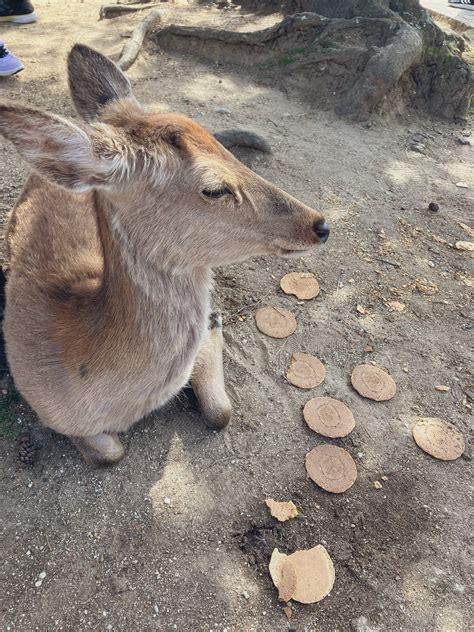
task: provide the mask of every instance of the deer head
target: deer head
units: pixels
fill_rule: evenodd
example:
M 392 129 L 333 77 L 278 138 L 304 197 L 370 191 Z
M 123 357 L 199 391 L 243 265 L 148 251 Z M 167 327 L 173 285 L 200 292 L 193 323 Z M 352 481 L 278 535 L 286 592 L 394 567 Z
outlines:
M 85 122 L 80 126 L 59 116 L 16 105 L 0 105 L 0 133 L 15 143 L 22 156 L 43 176 L 58 185 L 77 192 L 96 190 L 105 201 L 110 226 L 123 248 L 132 248 L 135 256 L 156 268 L 182 270 L 204 266 L 216 266 L 238 261 L 253 255 L 272 254 L 287 256 L 303 254 L 328 239 L 329 229 L 322 215 L 288 195 L 247 168 L 225 149 L 202 127 L 187 117 L 177 114 L 147 112 L 134 98 L 128 79 L 113 62 L 88 47 L 75 45 L 69 55 L 68 72 L 71 95 L 78 112 Z

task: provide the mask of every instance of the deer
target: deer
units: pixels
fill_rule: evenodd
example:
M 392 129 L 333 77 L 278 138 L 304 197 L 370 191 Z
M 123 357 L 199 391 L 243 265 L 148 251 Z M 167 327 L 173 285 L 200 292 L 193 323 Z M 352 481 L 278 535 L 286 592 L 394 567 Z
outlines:
M 125 455 L 118 434 L 159 408 L 190 383 L 207 426 L 220 430 L 228 425 L 233 410 L 224 382 L 222 320 L 211 308 L 212 269 L 260 255 L 303 256 L 328 239 L 329 228 L 323 216 L 250 170 L 194 120 L 177 113 L 149 111 L 137 102 L 128 79 L 113 61 L 85 45 L 75 44 L 68 55 L 68 86 L 81 123 L 16 103 L 0 103 L 0 134 L 13 143 L 32 169 L 9 217 L 6 240 L 9 260 L 3 333 L 9 365 L 16 388 L 37 414 L 41 424 L 70 438 L 90 466 L 113 465 Z

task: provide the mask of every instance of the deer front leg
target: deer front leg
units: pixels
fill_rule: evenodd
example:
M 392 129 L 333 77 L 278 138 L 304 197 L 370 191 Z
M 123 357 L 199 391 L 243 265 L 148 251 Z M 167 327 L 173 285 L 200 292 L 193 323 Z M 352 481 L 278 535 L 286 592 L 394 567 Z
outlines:
M 215 312 L 210 316 L 209 334 L 196 359 L 191 380 L 191 384 L 207 424 L 210 428 L 219 429 L 226 427 L 230 420 L 232 412 L 231 403 L 226 393 L 225 388 L 223 368 L 223 346 L 222 321 L 219 313 Z

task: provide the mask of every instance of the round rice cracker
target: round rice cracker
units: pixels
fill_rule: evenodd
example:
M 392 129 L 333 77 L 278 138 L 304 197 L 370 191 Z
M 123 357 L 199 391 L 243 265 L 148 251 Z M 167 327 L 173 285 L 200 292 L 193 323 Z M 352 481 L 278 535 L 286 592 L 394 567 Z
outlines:
M 335 580 L 335 571 L 333 563 L 327 551 L 324 546 L 319 545 L 307 550 L 296 551 L 288 556 L 288 560 L 293 566 L 296 576 L 296 587 L 293 592 L 292 599 L 301 603 L 308 604 L 318 602 L 325 598 L 332 590 Z
M 281 279 L 280 284 L 281 289 L 287 294 L 294 295 L 300 300 L 309 300 L 314 298 L 320 294 L 320 288 L 318 282 L 312 273 L 291 272 L 287 274 Z
M 386 401 L 393 398 L 397 389 L 396 384 L 392 377 L 385 371 L 371 364 L 362 364 L 355 367 L 352 372 L 351 379 L 352 385 L 357 392 L 363 397 L 377 401 Z
M 328 444 L 325 444 L 314 447 L 306 456 L 305 463 L 306 470 L 309 476 L 318 486 L 327 491 L 333 493 L 342 493 L 346 491 L 353 485 L 357 478 L 357 470 L 356 465 L 350 454 L 345 450 L 336 446 Z
M 320 385 L 324 381 L 326 373 L 325 367 L 318 358 L 304 353 L 293 353 L 292 355 L 290 367 L 287 373 L 287 378 L 288 382 L 297 387 L 304 389 L 310 389 Z
M 465 442 L 462 433 L 453 425 L 438 418 L 431 418 L 419 417 L 412 430 L 413 437 L 417 445 L 424 451 L 437 459 L 448 461 L 457 459 L 462 456 L 465 449 Z
M 352 411 L 341 401 L 328 397 L 318 397 L 310 400 L 305 404 L 303 411 L 303 416 L 308 426 L 314 431 L 326 437 L 333 438 L 339 438 L 347 436 L 355 428 L 355 420 Z
M 274 306 L 267 306 L 257 310 L 255 314 L 256 325 L 260 332 L 268 336 L 279 339 L 288 337 L 295 332 L 297 325 L 296 320 L 293 314 L 285 309 Z

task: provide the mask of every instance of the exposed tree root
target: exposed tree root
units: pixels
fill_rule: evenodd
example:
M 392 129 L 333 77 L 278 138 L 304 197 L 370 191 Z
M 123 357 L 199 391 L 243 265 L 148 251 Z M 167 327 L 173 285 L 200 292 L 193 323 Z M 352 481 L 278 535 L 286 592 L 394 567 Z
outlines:
M 145 37 L 150 30 L 161 20 L 161 13 L 157 10 L 153 10 L 146 17 L 134 30 L 131 38 L 124 46 L 119 60 L 116 64 L 124 71 L 128 69 L 135 61 L 139 53 Z
M 287 1 L 291 8 L 321 7 L 327 15 L 309 11 L 287 16 L 273 27 L 251 32 L 236 32 L 219 29 L 171 25 L 158 32 L 155 39 L 164 49 L 197 56 L 205 60 L 241 66 L 252 66 L 262 78 L 272 78 L 272 82 L 296 89 L 312 102 L 322 107 L 333 108 L 341 115 L 361 121 L 377 108 L 385 107 L 388 102 L 402 100 L 419 103 L 437 114 L 449 117 L 463 114 L 469 105 L 470 73 L 455 47 L 460 43 L 454 40 L 449 48 L 445 37 L 414 0 L 369 1 L 349 0 L 343 4 L 321 0 Z M 443 90 L 438 75 L 443 77 L 447 89 Z M 276 7 L 281 2 L 267 3 Z M 258 9 L 261 4 L 252 3 Z

